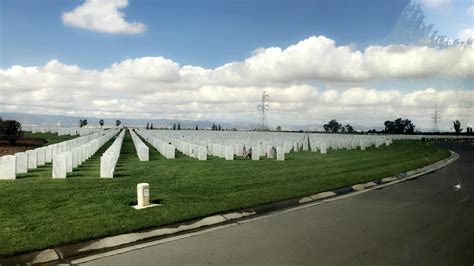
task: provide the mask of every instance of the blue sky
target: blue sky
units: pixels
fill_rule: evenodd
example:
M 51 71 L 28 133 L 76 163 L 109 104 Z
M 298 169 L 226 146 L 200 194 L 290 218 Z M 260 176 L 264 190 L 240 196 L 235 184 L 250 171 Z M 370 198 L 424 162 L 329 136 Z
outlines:
M 271 1 L 267 0 L 253 1 L 156 1 L 144 0 L 130 1 L 129 6 L 123 10 L 126 14 L 126 21 L 139 21 L 147 26 L 147 30 L 141 35 L 107 34 L 69 27 L 63 24 L 60 14 L 71 10 L 84 1 L 50 1 L 2 0 L 2 54 L 1 67 L 5 68 L 14 64 L 29 65 L 41 65 L 54 58 L 70 64 L 77 64 L 85 68 L 104 68 L 115 62 L 128 58 L 157 55 L 172 59 L 181 64 L 190 64 L 208 67 L 216 67 L 225 63 L 246 58 L 255 48 L 276 46 L 284 47 L 313 35 L 324 35 L 336 40 L 338 44 L 356 44 L 363 46 L 384 38 L 390 31 L 407 1 L 403 0 L 382 1 L 378 0 L 365 0 L 360 2 L 339 0 L 333 1 Z
M 269 126 L 320 125 L 334 118 L 361 128 L 380 127 L 385 120 L 409 116 L 422 131 L 432 127 L 431 117 L 436 106 L 441 113 L 440 129 L 449 130 L 454 119 L 461 119 L 463 124 L 473 125 L 473 107 L 474 46 L 470 44 L 439 46 L 422 36 L 407 42 L 404 37 L 419 36 L 419 26 L 398 24 L 409 1 L 403 0 L 331 0 L 189 1 L 115 0 L 2 0 L 0 4 L 0 102 L 2 112 L 19 112 L 81 116 L 137 118 L 205 119 L 215 121 L 257 122 L 259 113 L 256 108 L 260 95 L 265 91 L 270 94 Z M 434 23 L 434 30 L 447 37 L 446 44 L 459 37 L 463 42 L 474 36 L 474 4 L 467 0 L 412 0 L 421 7 L 426 25 Z

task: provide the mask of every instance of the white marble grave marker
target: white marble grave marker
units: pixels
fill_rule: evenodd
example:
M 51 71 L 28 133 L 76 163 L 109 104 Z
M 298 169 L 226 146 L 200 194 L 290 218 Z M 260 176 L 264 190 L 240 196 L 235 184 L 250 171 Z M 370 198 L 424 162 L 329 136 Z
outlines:
M 45 161 L 46 157 L 45 159 L 46 152 L 44 148 L 39 148 L 35 149 L 37 153 L 37 166 L 41 166 L 45 165 L 46 162 Z
M 53 159 L 53 165 L 52 178 L 66 178 L 67 160 L 66 155 L 64 154 L 57 154 Z
M 277 160 L 279 161 L 283 161 L 285 158 L 285 151 L 283 147 L 278 147 L 276 148 Z
M 67 152 L 62 153 L 66 155 L 66 172 L 72 172 L 73 168 L 72 163 L 72 152 L 69 151 Z
M 52 161 L 52 148 L 51 146 L 47 146 L 46 148 L 45 146 L 45 163 L 51 163 Z
M 326 154 L 327 152 L 327 148 L 326 143 L 321 143 L 320 146 L 320 153 L 322 154 Z
M 0 158 L 0 179 L 15 179 L 16 177 L 16 157 L 13 155 L 6 155 Z
M 24 152 L 20 152 L 15 154 L 16 160 L 16 173 L 20 174 L 27 173 L 28 163 L 28 158 L 26 153 Z
M 225 159 L 228 160 L 234 160 L 234 154 L 233 147 L 231 146 L 227 146 L 229 147 L 225 147 Z
M 28 158 L 28 169 L 36 169 L 37 167 L 37 154 L 36 150 L 30 150 L 26 151 Z

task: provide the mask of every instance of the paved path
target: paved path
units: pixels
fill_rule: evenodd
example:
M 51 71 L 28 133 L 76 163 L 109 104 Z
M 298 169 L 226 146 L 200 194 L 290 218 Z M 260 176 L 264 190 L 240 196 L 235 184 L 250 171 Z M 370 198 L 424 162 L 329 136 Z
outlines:
M 474 145 L 455 143 L 441 145 L 458 152 L 461 157 L 454 163 L 442 169 L 414 180 L 331 202 L 247 221 L 241 224 L 149 247 L 91 261 L 86 265 L 431 265 L 474 265 Z

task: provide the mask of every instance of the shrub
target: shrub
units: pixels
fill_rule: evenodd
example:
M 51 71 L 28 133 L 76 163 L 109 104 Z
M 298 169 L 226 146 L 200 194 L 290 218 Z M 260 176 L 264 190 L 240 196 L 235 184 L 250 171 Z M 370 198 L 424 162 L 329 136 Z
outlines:
M 17 139 L 21 137 L 22 136 L 21 125 L 18 121 L 12 120 L 0 120 L 0 136 L 4 139 L 6 139 L 9 143 L 14 144 L 16 143 Z

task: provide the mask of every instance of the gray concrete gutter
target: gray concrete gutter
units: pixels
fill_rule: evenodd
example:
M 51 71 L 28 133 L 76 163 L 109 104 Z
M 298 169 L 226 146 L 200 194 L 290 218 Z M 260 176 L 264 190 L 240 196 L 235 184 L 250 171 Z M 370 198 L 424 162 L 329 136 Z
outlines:
M 238 225 L 242 220 L 249 220 L 258 216 L 267 215 L 277 212 L 284 212 L 290 209 L 298 209 L 310 205 L 319 204 L 351 196 L 392 185 L 417 178 L 428 173 L 435 171 L 452 163 L 460 157 L 457 153 L 451 151 L 450 157 L 430 165 L 414 170 L 402 173 L 392 177 L 387 177 L 365 183 L 357 184 L 347 187 L 341 188 L 331 191 L 322 192 L 301 198 L 296 198 L 222 214 L 215 215 L 169 226 L 165 226 L 154 229 L 112 236 L 99 239 L 82 242 L 5 258 L 0 258 L 0 265 L 47 264 L 68 263 L 72 261 L 75 263 L 92 260 L 96 255 L 117 250 L 132 246 L 139 248 L 147 245 L 147 243 L 158 243 L 171 241 L 185 234 L 204 232 L 210 230 L 215 227 Z M 90 258 L 81 260 L 81 258 L 86 256 Z

